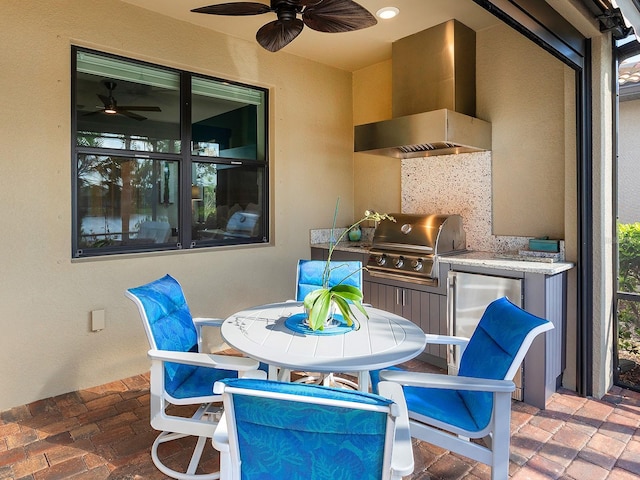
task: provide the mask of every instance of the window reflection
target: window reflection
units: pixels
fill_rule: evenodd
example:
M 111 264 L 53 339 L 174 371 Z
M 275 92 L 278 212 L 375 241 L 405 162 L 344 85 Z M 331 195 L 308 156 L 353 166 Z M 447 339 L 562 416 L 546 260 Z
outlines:
M 237 159 L 264 160 L 264 136 L 258 132 L 265 127 L 263 123 L 265 103 L 262 91 L 211 79 L 196 78 L 192 79 L 192 123 L 193 155 Z
M 78 257 L 137 251 L 161 250 L 263 242 L 268 242 L 267 227 L 267 94 L 266 90 L 84 49 L 73 47 L 72 95 L 74 199 L 73 256 Z
M 261 186 L 263 185 L 262 170 L 256 167 L 246 166 L 224 165 L 209 163 L 196 163 L 194 176 L 195 182 L 192 188 L 192 235 L 194 240 L 216 242 L 241 238 L 248 239 L 259 239 L 264 236 L 261 211 L 263 211 Z
M 78 165 L 78 217 L 79 233 L 78 244 L 79 248 L 102 248 L 111 246 L 134 245 L 143 245 L 176 242 L 175 234 L 178 223 L 178 212 L 176 200 L 178 196 L 178 166 L 176 162 L 109 156 L 80 155 Z
M 151 152 L 180 153 L 180 106 L 179 73 L 147 65 L 128 62 L 87 52 L 79 52 L 77 56 L 76 91 L 76 112 L 78 136 L 78 145 L 82 146 L 89 137 L 103 148 L 109 148 Z

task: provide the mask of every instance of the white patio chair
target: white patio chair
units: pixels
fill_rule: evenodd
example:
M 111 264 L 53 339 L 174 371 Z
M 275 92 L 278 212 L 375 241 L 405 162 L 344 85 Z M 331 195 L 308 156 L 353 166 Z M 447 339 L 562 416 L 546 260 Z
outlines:
M 221 480 L 255 479 L 266 480 L 398 480 L 413 472 L 414 464 L 406 407 L 400 385 L 382 381 L 379 385 L 381 396 L 356 391 L 304 384 L 244 379 L 218 381 L 213 390 L 223 396 L 225 413 L 214 434 L 213 443 L 221 453 Z
M 260 378 L 265 378 L 264 372 L 257 371 L 258 361 L 246 358 L 213 354 L 199 353 L 202 341 L 201 328 L 205 326 L 221 326 L 222 319 L 192 318 L 180 285 L 172 276 L 167 275 L 146 285 L 126 290 L 126 294 L 137 306 L 141 316 L 150 346 L 148 354 L 151 359 L 150 394 L 151 424 L 154 429 L 162 431 L 151 446 L 151 456 L 156 467 L 166 475 L 178 479 L 197 479 L 206 480 L 219 478 L 219 472 L 195 474 L 207 439 L 211 438 L 221 415 L 221 396 L 213 394 L 213 384 L 220 379 L 237 377 L 244 374 Z M 158 449 L 161 444 L 182 438 L 195 435 L 198 439 L 189 465 L 181 473 L 169 467 L 158 456 Z M 166 409 L 172 405 L 195 405 L 196 410 L 191 418 L 168 413 Z
M 485 311 L 471 338 L 431 335 L 427 335 L 429 343 L 460 345 L 462 351 L 458 376 L 415 372 L 406 372 L 398 369 L 377 371 L 371 374 L 374 390 L 379 379 L 402 384 L 409 412 L 411 436 L 491 466 L 493 480 L 504 480 L 508 477 L 510 438 L 511 395 L 515 388 L 513 378 L 536 336 L 553 328 L 552 324 L 521 309 L 504 297 L 491 303 Z M 475 442 L 470 439 L 484 439 L 485 443 Z

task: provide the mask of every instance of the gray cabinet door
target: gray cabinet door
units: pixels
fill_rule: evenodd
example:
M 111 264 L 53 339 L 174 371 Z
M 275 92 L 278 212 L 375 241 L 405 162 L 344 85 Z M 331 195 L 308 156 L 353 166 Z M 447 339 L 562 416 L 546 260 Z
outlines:
M 402 316 L 410 320 L 417 325 L 426 333 L 443 335 L 447 333 L 446 310 L 446 296 L 376 282 L 364 281 L 364 288 L 365 301 L 373 306 Z M 446 345 L 427 345 L 425 352 L 446 361 Z

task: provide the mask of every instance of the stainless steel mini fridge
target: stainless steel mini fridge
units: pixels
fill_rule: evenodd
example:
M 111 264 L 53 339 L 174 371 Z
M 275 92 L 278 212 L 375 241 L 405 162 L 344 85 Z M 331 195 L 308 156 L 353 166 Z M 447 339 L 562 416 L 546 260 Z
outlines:
M 468 338 L 472 335 L 486 308 L 492 301 L 505 296 L 513 303 L 521 307 L 523 303 L 523 279 L 510 278 L 463 272 L 449 271 L 448 276 L 447 307 L 447 319 L 449 334 Z M 457 374 L 459 362 L 459 355 L 458 348 L 450 345 L 447 356 L 448 370 L 450 374 Z M 514 399 L 522 400 L 522 369 L 519 370 L 514 379 L 516 390 L 513 395 Z

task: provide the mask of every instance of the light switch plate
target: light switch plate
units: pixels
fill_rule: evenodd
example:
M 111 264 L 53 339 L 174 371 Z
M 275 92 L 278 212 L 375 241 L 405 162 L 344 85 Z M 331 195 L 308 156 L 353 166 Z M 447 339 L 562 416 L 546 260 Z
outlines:
M 95 310 L 91 312 L 91 330 L 95 332 L 105 329 L 105 310 Z

